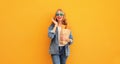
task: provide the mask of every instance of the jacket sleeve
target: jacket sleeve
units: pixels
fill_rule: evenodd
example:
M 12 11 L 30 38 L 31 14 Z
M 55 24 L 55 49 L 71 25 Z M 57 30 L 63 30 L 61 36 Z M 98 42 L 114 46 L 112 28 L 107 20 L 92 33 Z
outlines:
M 48 37 L 52 39 L 54 38 L 55 34 L 56 33 L 52 31 L 54 27 L 54 24 L 51 24 L 48 29 Z
M 71 45 L 73 42 L 73 36 L 71 31 L 70 33 L 70 37 L 69 35 L 70 42 L 68 42 L 68 45 Z

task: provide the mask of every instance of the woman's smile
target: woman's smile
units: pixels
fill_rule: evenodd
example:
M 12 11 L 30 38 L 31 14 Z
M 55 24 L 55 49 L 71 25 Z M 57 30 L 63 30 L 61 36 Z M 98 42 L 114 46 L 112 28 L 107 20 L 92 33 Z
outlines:
M 60 19 L 63 17 L 59 16 L 56 18 Z

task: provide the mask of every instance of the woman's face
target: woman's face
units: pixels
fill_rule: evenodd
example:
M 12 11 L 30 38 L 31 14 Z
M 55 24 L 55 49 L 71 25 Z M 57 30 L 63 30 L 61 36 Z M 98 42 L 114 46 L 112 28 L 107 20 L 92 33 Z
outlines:
M 59 21 L 62 21 L 64 14 L 62 11 L 57 11 L 56 15 L 56 19 Z

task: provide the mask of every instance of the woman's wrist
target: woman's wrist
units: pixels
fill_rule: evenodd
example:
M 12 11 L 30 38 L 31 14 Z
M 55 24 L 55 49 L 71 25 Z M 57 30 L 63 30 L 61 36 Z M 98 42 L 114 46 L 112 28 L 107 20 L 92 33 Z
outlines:
M 57 27 L 57 25 L 54 26 Z

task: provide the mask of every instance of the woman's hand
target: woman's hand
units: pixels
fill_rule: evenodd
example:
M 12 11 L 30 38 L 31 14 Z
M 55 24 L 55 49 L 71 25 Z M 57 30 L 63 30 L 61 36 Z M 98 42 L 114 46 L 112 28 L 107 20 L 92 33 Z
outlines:
M 52 17 L 52 22 L 56 25 L 54 26 L 58 26 L 57 20 L 56 22 Z
M 68 38 L 64 40 L 66 40 L 66 42 L 70 42 L 70 39 Z
M 52 21 L 55 25 L 53 29 L 52 30 L 53 33 L 57 32 L 56 31 L 56 26 L 57 28 L 58 24 L 52 17 Z
M 70 41 L 70 39 L 69 38 L 61 37 L 61 39 L 60 37 L 61 41 L 71 42 Z

